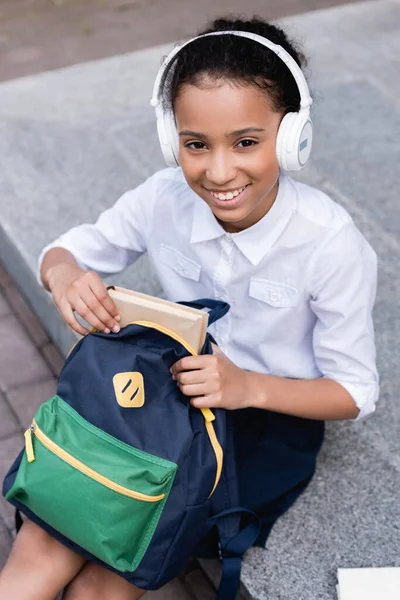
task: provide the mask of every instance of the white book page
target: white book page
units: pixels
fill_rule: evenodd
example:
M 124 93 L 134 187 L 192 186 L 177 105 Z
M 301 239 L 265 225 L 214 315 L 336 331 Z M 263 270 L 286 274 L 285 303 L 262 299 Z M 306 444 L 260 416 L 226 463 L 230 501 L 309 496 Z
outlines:
M 338 569 L 338 596 L 339 600 L 400 600 L 400 568 L 392 568 L 373 568 L 351 569 Z

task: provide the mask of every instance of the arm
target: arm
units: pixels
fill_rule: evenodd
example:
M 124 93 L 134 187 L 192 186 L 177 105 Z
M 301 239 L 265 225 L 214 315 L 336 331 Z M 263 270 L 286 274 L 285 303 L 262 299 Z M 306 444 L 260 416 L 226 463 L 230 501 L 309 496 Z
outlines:
M 248 388 L 253 399 L 252 406 L 259 408 L 310 419 L 329 420 L 338 420 L 353 419 L 358 416 L 359 410 L 352 396 L 339 384 L 334 380 L 322 378 L 306 380 L 294 380 L 253 373 L 249 373 L 249 384 Z
M 87 334 L 89 330 L 82 326 L 76 318 L 74 313 L 75 311 L 93 327 L 108 334 L 111 330 L 118 332 L 120 319 L 117 308 L 108 293 L 106 287 L 99 276 L 95 273 L 81 268 L 71 253 L 63 248 L 55 247 L 46 252 L 40 268 L 40 276 L 44 287 L 52 293 L 54 301 L 66 321 L 74 330 L 83 335 Z
M 238 409 L 252 407 L 311 419 L 330 420 L 355 418 L 359 411 L 353 399 L 345 389 L 335 381 L 328 379 L 294 380 L 246 371 L 238 367 L 221 352 L 218 347 L 214 346 L 214 354 L 181 359 L 171 369 L 173 377 L 178 383 L 183 394 L 192 396 L 192 404 L 198 408 L 215 408 Z
M 63 268 L 65 271 L 78 272 L 82 271 L 74 257 L 68 250 L 59 247 L 55 247 L 46 252 L 40 266 L 40 279 L 45 289 L 51 291 L 50 281 L 55 273 Z
M 155 178 L 150 178 L 147 182 L 122 196 L 113 207 L 103 212 L 95 224 L 83 224 L 70 230 L 44 249 L 39 259 L 40 280 L 45 288 L 51 292 L 54 300 L 67 323 L 77 332 L 84 335 L 89 331 L 77 321 L 74 312 L 82 317 L 93 327 L 107 333 L 119 330 L 117 310 L 100 276 L 120 271 L 140 257 L 146 250 L 146 242 L 151 221 L 152 200 L 155 196 Z

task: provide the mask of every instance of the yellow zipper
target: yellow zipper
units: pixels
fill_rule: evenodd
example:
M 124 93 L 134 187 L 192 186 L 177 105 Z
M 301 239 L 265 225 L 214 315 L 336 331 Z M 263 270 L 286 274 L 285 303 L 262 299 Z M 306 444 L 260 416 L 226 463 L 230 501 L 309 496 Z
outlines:
M 134 321 L 129 324 L 143 326 L 155 329 L 165 334 L 179 342 L 183 346 L 185 347 L 187 351 L 191 353 L 193 356 L 197 356 L 198 354 L 194 348 L 182 337 L 171 330 L 159 324 L 147 321 Z
M 25 431 L 24 435 L 25 439 L 25 446 L 27 457 L 28 462 L 30 463 L 34 461 L 35 460 L 34 449 L 33 451 L 32 433 L 33 425 L 31 425 L 29 429 Z
M 210 498 L 215 490 L 217 486 L 222 473 L 223 457 L 223 451 L 221 446 L 218 440 L 213 426 L 211 422 L 206 420 L 206 428 L 212 445 L 216 456 L 217 464 L 217 470 L 215 482 L 212 490 L 209 496 Z
M 89 477 L 107 487 L 120 494 L 139 500 L 146 502 L 159 502 L 165 498 L 165 494 L 161 494 L 157 496 L 151 496 L 134 491 L 120 485 L 98 473 L 75 458 L 56 444 L 42 432 L 34 420 L 30 428 L 25 433 L 25 443 L 28 462 L 33 462 L 35 459 L 32 440 L 32 433 L 38 438 L 43 445 L 61 459 Z
M 217 470 L 215 482 L 212 490 L 210 496 L 213 494 L 217 486 L 222 472 L 223 456 L 223 451 L 215 433 L 212 423 L 215 419 L 214 413 L 208 408 L 200 408 L 201 411 L 205 420 L 207 432 L 215 454 L 217 463 Z M 158 330 L 174 339 L 182 344 L 193 356 L 197 356 L 198 354 L 193 347 L 188 344 L 182 337 L 165 327 L 156 323 L 145 321 L 135 321 L 130 324 L 148 327 Z

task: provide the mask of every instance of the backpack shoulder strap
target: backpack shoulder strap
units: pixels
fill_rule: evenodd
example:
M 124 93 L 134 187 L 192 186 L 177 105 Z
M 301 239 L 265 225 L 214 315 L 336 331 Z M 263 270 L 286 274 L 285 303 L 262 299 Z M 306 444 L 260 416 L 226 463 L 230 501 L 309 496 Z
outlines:
M 223 511 L 213 517 L 210 524 L 215 526 L 217 530 L 219 539 L 219 556 L 222 563 L 222 575 L 217 596 L 217 600 L 235 600 L 240 583 L 240 577 L 242 560 L 245 553 L 256 541 L 261 531 L 261 522 L 257 515 L 253 512 L 243 507 L 239 507 Z M 248 520 L 247 524 L 243 523 Z
M 216 600 L 235 600 L 239 585 L 242 559 L 245 553 L 255 542 L 260 534 L 261 526 L 260 520 L 254 512 L 240 506 L 235 453 L 234 436 L 234 422 L 228 410 L 226 414 L 227 420 L 226 441 L 223 472 L 212 503 L 214 515 L 209 519 L 209 525 L 215 528 L 218 534 L 219 550 L 219 557 L 222 563 L 222 576 Z

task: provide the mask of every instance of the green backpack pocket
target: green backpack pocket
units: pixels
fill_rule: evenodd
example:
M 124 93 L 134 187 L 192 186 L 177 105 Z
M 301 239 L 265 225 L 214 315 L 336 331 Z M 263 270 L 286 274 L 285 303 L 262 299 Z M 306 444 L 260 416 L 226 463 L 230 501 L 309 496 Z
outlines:
M 89 423 L 57 395 L 40 407 L 31 426 L 25 434 L 26 449 L 13 486 L 6 495 L 7 500 L 14 498 L 24 505 L 55 529 L 107 564 L 123 572 L 136 570 L 151 540 L 163 510 L 173 483 L 177 468 L 177 464 L 131 447 Z

